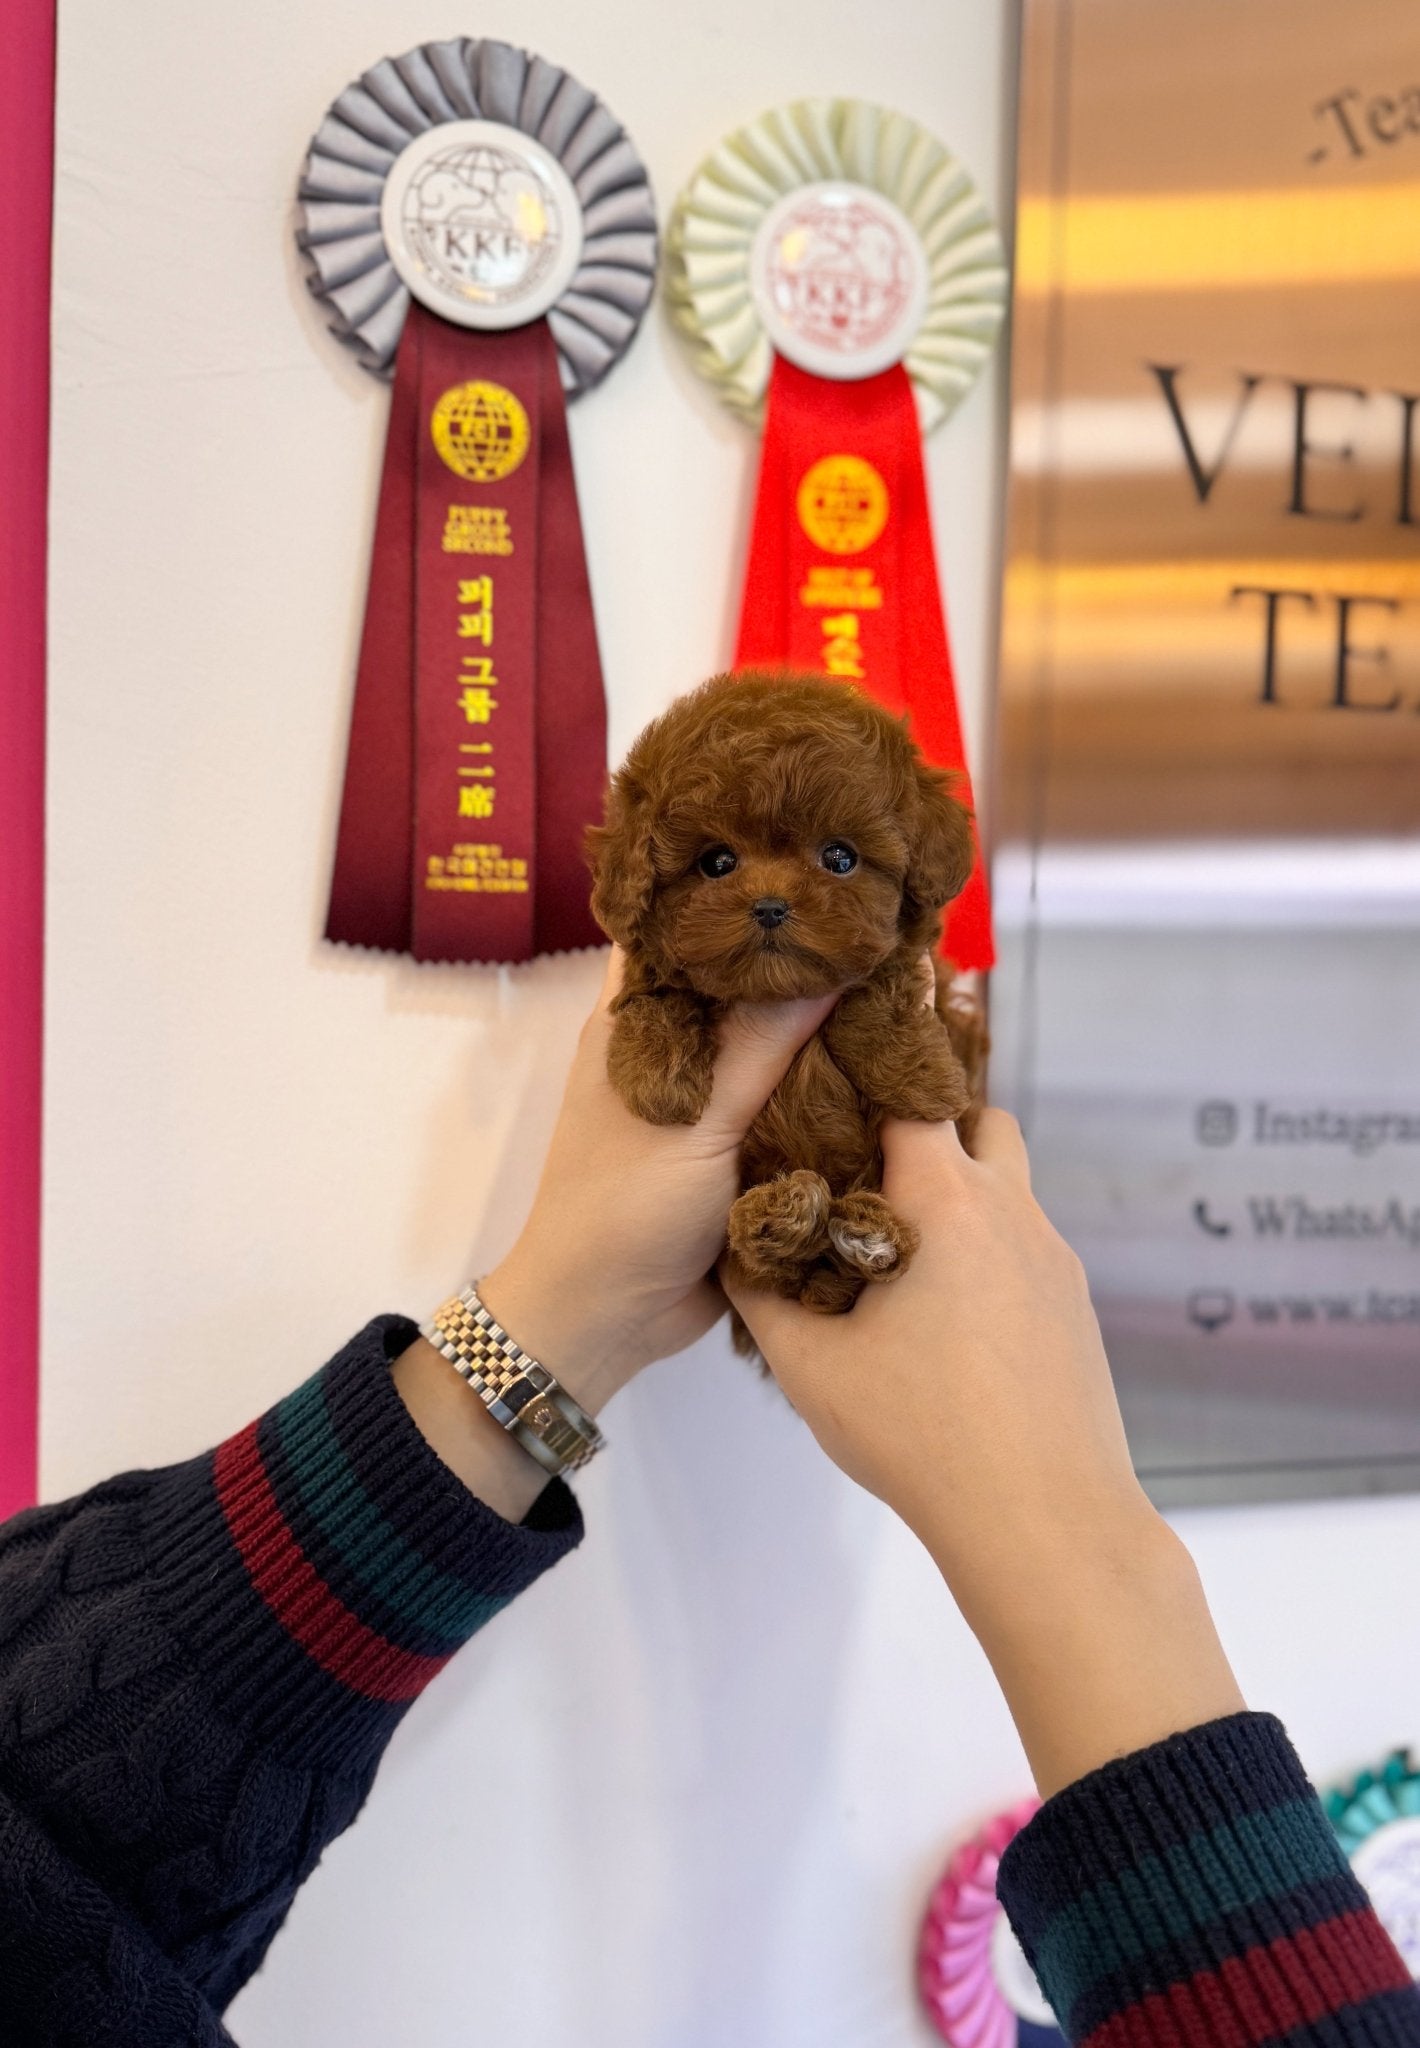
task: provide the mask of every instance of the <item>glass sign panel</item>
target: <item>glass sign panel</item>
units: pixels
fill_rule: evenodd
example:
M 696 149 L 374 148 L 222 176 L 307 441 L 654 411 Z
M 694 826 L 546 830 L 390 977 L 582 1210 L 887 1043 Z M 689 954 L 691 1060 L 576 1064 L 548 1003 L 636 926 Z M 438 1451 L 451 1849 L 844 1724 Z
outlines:
M 1002 959 L 994 987 L 995 1089 L 1027 1122 L 1042 1200 L 1088 1264 L 1140 1471 L 1161 1502 L 1420 1487 L 1420 233 L 1420 12 L 1405 0 L 1027 0 L 1024 25 L 1008 535 L 1004 598 L 995 867 Z

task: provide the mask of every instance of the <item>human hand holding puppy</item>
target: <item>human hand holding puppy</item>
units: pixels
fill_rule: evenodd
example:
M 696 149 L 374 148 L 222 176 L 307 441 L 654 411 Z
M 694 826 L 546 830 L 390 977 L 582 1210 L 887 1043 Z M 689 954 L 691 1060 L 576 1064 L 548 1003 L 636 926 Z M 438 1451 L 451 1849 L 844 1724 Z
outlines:
M 598 1407 L 643 1365 L 688 1346 L 726 1312 L 724 1296 L 710 1276 L 724 1244 L 725 1219 L 738 1187 L 738 1155 L 746 1132 L 800 1049 L 833 1007 L 832 992 L 795 1001 L 735 1004 L 721 1020 L 713 1087 L 695 1126 L 653 1126 L 629 1111 L 608 1077 L 608 1053 L 627 963 L 614 948 L 598 1003 L 582 1029 L 549 1151 L 527 1223 L 507 1257 L 479 1285 L 492 1312 L 560 1378 L 565 1364 L 568 1384 L 584 1406 Z
M 1010 1117 L 984 1111 L 968 1158 L 952 1126 L 888 1121 L 882 1128 L 885 1197 L 920 1237 L 919 1255 L 898 1286 L 870 1291 L 847 1317 L 830 1319 L 739 1281 L 722 1265 L 726 1288 L 788 1398 L 835 1462 L 899 1513 L 927 1546 L 995 1667 L 1043 1794 L 1163 1735 L 1236 1710 L 1241 1703 L 1187 1553 L 1154 1511 L 1134 1478 L 1082 1269 L 1033 1201 L 1021 1136 Z M 492 1310 L 594 1412 L 645 1363 L 694 1341 L 724 1310 L 724 1295 L 704 1277 L 722 1246 L 743 1132 L 835 999 L 734 1009 L 723 1021 L 713 1096 L 697 1125 L 653 1126 L 626 1109 L 606 1075 L 614 999 L 623 982 L 615 953 L 597 1007 L 583 1029 L 533 1211 L 510 1253 L 480 1284 Z M 395 1378 L 423 1433 L 477 1495 L 513 1522 L 525 1516 L 547 1479 L 421 1339 L 395 1363 Z
M 479 1284 L 481 1301 L 591 1414 L 642 1364 L 691 1343 L 721 1312 L 723 1298 L 706 1276 L 726 1243 L 737 1275 L 832 1312 L 848 1308 L 867 1280 L 886 1280 L 905 1267 L 917 1235 L 879 1195 L 881 1116 L 959 1117 L 975 1091 L 952 1043 L 977 1051 L 981 1036 L 943 998 L 941 1015 L 923 1003 L 922 954 L 940 934 L 940 907 L 963 887 L 975 856 L 969 817 L 893 717 L 848 685 L 720 678 L 681 700 L 643 734 L 612 783 L 605 826 L 591 834 L 595 913 L 625 951 L 583 1036 L 531 1217 L 509 1256 Z M 432 1345 L 420 1341 L 395 1366 L 402 1395 L 432 1444 L 484 1500 L 517 1519 L 536 1497 L 530 1460 L 468 1407 Z
M 739 1154 L 746 1132 L 797 1053 L 833 1007 L 832 993 L 791 1002 L 731 1005 L 720 1020 L 715 1082 L 696 1125 L 655 1126 L 631 1113 L 607 1077 L 613 1004 L 623 984 L 624 957 L 614 949 L 599 999 L 580 1035 L 551 1144 L 528 1220 L 505 1258 L 479 1281 L 481 1299 L 592 1415 L 645 1364 L 686 1347 L 725 1313 L 725 1298 L 709 1276 L 724 1245 L 725 1219 L 739 1187 Z M 395 1382 L 425 1436 L 471 1490 L 511 1521 L 521 1520 L 547 1481 L 544 1473 L 488 1415 L 433 1348 L 421 1338 L 395 1363 Z
M 892 1121 L 883 1126 L 884 1196 L 920 1233 L 919 1255 L 899 1285 L 865 1295 L 848 1318 L 830 1321 L 737 1281 L 727 1261 L 724 1284 L 783 1390 L 833 1460 L 906 1520 L 932 1555 L 995 1669 L 1044 1797 L 1114 1757 L 1243 1707 L 1188 1552 L 1149 1503 L 1135 1477 L 1083 1268 L 1034 1201 L 1021 1131 L 1007 1114 L 983 1111 L 968 1156 L 952 1126 Z

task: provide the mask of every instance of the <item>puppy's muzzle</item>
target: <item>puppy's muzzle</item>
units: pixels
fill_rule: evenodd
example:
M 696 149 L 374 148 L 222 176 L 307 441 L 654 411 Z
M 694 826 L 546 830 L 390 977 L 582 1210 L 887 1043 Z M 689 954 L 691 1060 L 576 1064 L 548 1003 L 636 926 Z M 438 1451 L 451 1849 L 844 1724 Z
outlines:
M 782 925 L 790 914 L 790 906 L 787 900 L 778 896 L 766 896 L 760 898 L 752 905 L 750 914 L 756 923 L 765 931 L 772 931 Z

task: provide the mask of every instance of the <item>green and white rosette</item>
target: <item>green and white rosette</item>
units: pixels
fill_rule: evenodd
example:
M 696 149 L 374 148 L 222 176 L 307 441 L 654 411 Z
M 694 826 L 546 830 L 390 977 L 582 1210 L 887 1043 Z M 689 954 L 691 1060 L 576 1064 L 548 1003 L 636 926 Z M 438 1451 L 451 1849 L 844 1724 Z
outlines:
M 810 99 L 776 108 L 729 135 L 702 163 L 677 201 L 665 237 L 665 291 L 673 322 L 690 344 L 696 366 L 731 410 L 759 425 L 775 350 L 816 375 L 845 380 L 864 378 L 900 360 L 910 375 L 923 432 L 930 432 L 951 414 L 989 358 L 1004 317 L 1009 277 L 1002 243 L 984 200 L 963 166 L 928 130 L 901 113 L 853 99 Z
M 1395 1751 L 1378 1769 L 1361 1773 L 1351 1785 L 1331 1791 L 1325 1799 L 1327 1813 L 1358 1880 L 1369 1894 L 1377 1914 L 1412 1975 L 1420 1982 L 1420 1776 L 1408 1751 Z

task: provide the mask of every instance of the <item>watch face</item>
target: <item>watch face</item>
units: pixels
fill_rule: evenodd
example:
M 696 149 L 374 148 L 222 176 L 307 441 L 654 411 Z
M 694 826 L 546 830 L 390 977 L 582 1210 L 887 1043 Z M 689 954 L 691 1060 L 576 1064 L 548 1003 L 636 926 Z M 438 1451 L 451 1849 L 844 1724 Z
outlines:
M 832 379 L 849 380 L 871 376 L 903 358 L 917 334 L 927 304 L 929 277 L 926 255 L 916 231 L 897 206 L 879 192 L 849 181 L 826 181 L 797 188 L 778 201 L 763 218 L 751 250 L 750 281 L 754 305 L 777 352 L 809 372 Z
M 549 311 L 565 291 L 580 263 L 583 243 L 582 211 L 568 174 L 545 148 L 517 129 L 492 121 L 442 123 L 417 137 L 399 154 L 386 177 L 381 204 L 381 228 L 390 260 L 412 294 L 430 310 L 459 325 L 486 331 L 529 324 Z

